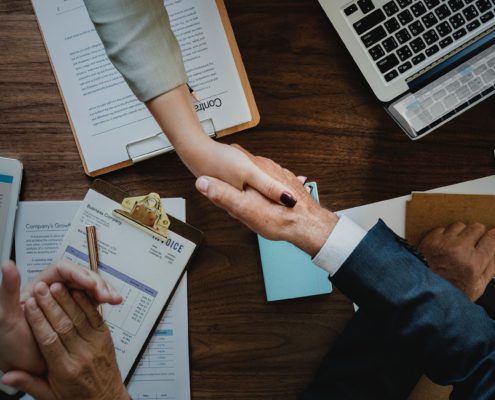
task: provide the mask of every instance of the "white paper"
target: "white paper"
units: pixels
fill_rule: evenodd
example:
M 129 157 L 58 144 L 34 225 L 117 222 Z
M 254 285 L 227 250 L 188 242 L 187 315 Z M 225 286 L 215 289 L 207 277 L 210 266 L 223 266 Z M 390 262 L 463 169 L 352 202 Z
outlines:
M 187 298 L 187 275 L 185 275 L 177 289 L 175 294 L 134 374 L 128 387 L 131 395 L 134 399 L 190 399 L 188 339 Z M 53 261 L 64 236 L 80 205 L 80 201 L 66 202 L 20 202 L 16 225 L 16 252 L 18 267 L 21 273 L 23 287 L 47 265 Z M 185 221 L 185 200 L 177 198 L 163 199 L 163 204 L 168 213 L 180 220 Z M 31 399 L 28 395 L 23 399 Z
M 122 77 L 107 58 L 103 46 L 90 20 L 82 0 L 32 0 L 62 94 L 89 171 L 95 171 L 134 158 L 140 158 L 145 154 L 171 147 L 165 135 L 159 135 L 161 130 L 147 109 L 132 93 Z M 195 106 L 201 121 L 212 119 L 216 132 L 251 120 L 251 115 L 225 32 L 214 0 L 166 0 L 170 19 L 182 49 L 190 84 L 201 99 Z

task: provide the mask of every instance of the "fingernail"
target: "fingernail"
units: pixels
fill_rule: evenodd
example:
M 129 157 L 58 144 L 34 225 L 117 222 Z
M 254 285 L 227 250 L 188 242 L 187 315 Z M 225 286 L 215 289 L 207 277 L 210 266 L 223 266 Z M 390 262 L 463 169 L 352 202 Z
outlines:
M 36 302 L 35 299 L 31 298 L 26 301 L 26 305 L 28 306 L 30 310 L 35 311 L 36 311 L 38 307 Z
M 43 296 L 47 296 L 49 292 L 48 286 L 46 284 L 42 283 L 37 286 L 36 291 L 39 295 Z
M 196 186 L 199 191 L 205 195 L 208 189 L 209 183 L 208 179 L 207 179 L 203 177 L 199 177 L 196 182 Z
M 296 205 L 297 201 L 289 192 L 283 192 L 280 198 L 281 203 L 285 205 L 285 206 L 289 208 L 293 208 Z

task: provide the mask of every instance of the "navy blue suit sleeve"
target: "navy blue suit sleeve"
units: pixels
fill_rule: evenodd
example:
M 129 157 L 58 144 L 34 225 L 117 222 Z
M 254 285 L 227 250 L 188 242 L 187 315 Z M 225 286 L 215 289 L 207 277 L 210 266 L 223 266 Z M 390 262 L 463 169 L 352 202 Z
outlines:
M 465 295 L 452 285 L 429 270 L 417 256 L 407 249 L 398 237 L 380 221 L 366 236 L 340 269 L 332 278 L 333 283 L 361 308 L 362 312 L 379 315 L 387 322 L 386 330 L 389 334 L 390 343 L 400 347 L 412 348 L 419 365 L 429 378 L 440 384 L 454 384 L 453 399 L 495 399 L 495 323 L 480 306 L 471 303 Z

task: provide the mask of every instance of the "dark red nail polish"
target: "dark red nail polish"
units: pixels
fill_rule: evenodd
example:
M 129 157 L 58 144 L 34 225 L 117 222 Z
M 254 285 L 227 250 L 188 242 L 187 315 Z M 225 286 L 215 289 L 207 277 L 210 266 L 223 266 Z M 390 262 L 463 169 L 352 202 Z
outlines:
M 289 208 L 293 208 L 296 205 L 297 201 L 291 194 L 287 192 L 283 192 L 280 198 L 281 203 L 285 205 L 285 206 Z

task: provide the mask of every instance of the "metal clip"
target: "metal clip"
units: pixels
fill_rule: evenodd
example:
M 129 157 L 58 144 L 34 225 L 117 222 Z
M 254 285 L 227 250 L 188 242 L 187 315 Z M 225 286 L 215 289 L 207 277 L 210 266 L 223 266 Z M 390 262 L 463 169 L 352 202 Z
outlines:
M 160 196 L 156 193 L 151 193 L 145 196 L 125 198 L 122 203 L 122 209 L 117 209 L 113 211 L 113 215 L 150 234 L 154 235 L 158 235 L 165 238 L 170 224 L 170 220 L 162 208 Z

